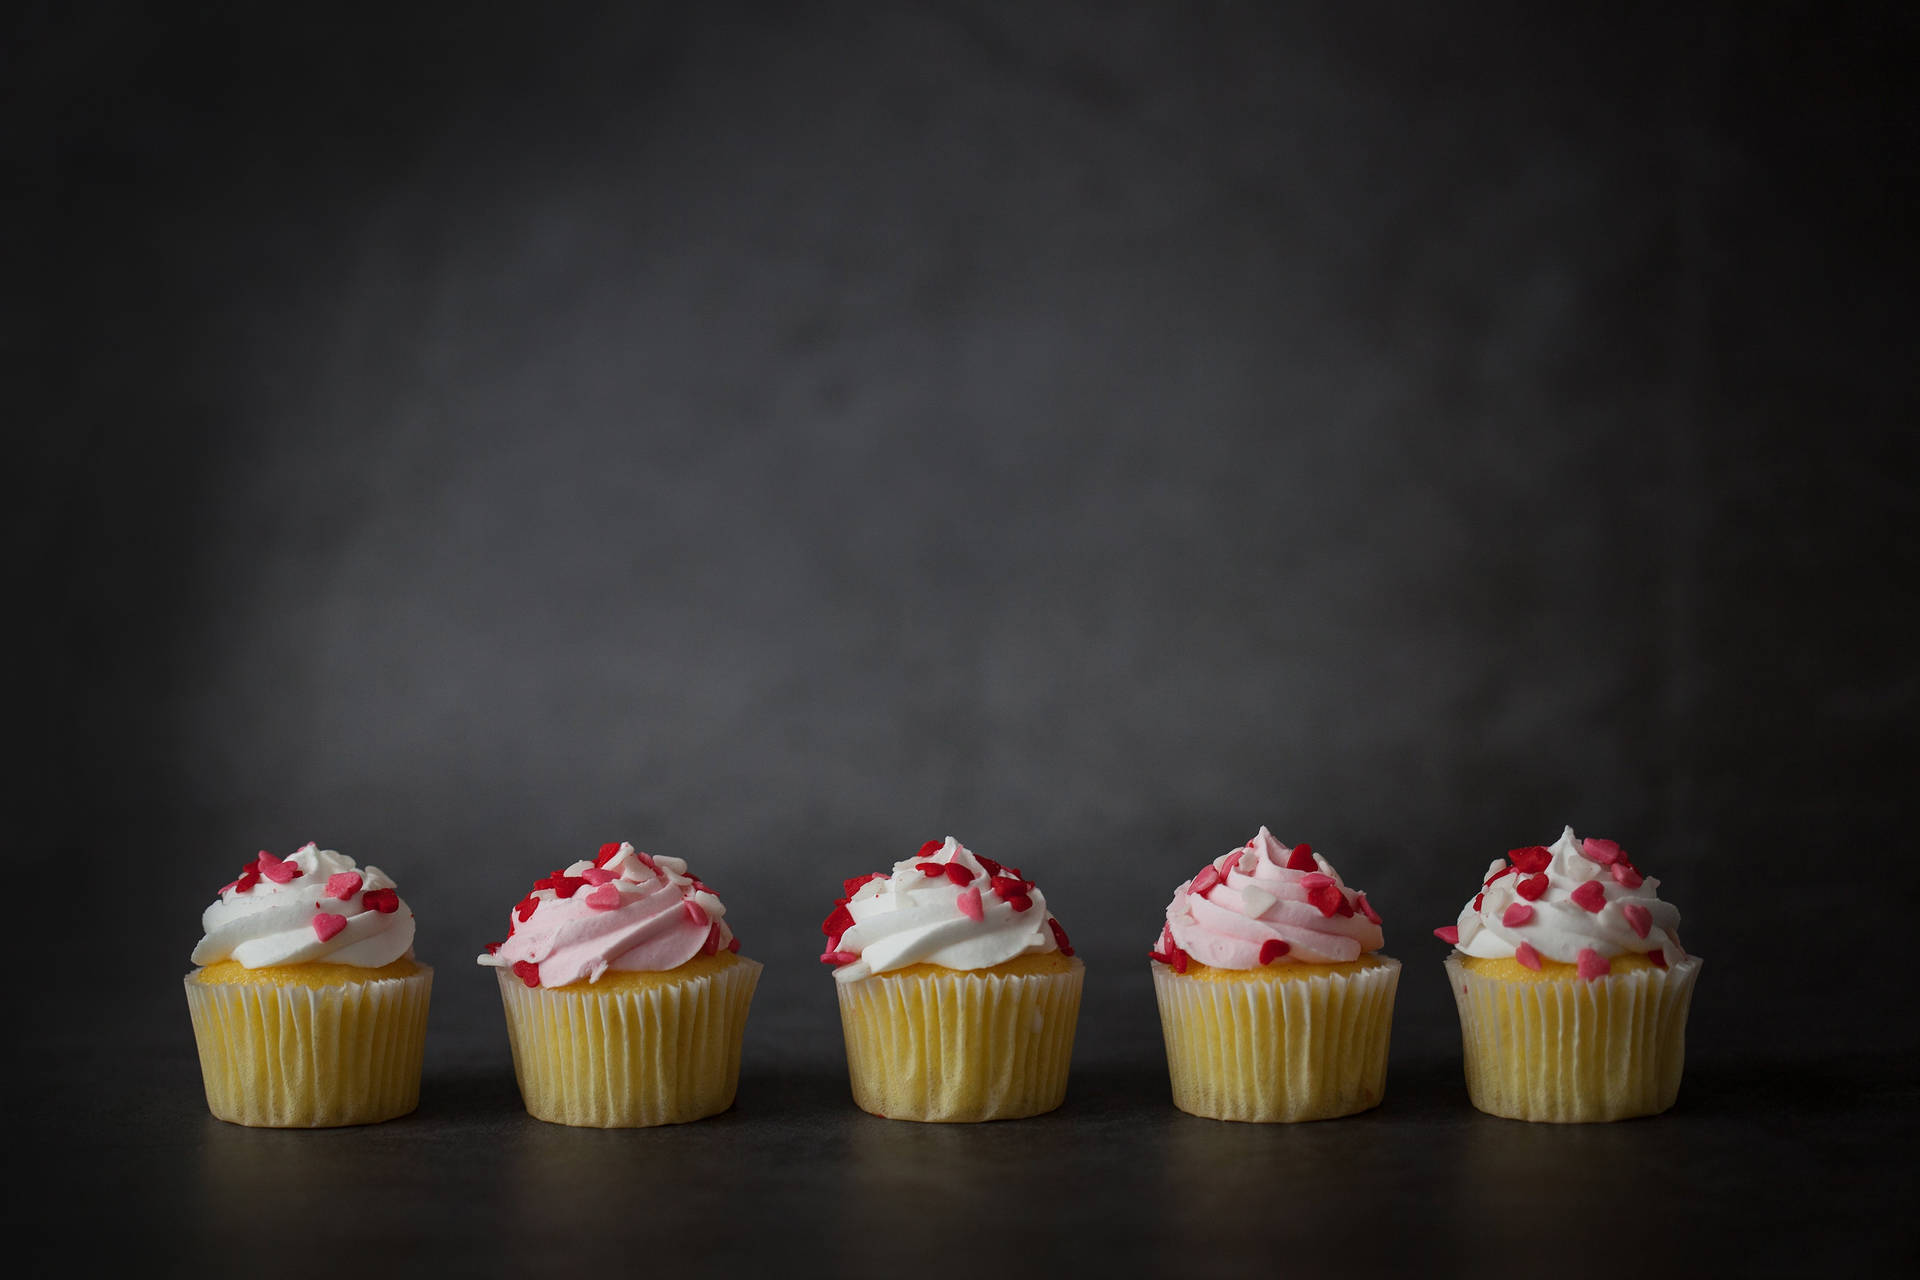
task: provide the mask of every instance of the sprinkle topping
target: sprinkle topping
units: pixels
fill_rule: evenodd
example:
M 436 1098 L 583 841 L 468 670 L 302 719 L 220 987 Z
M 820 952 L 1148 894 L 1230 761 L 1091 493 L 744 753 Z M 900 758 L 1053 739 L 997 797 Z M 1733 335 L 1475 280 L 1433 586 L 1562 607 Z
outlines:
M 1518 963 L 1527 968 L 1538 972 L 1542 966 L 1541 959 L 1536 949 L 1530 943 L 1520 942 L 1516 948 L 1515 958 Z
M 1259 953 L 1259 964 L 1264 967 L 1285 956 L 1290 950 L 1289 944 L 1282 940 L 1271 938 L 1264 941 L 1261 945 Z
M 1547 847 L 1535 845 L 1510 850 L 1507 856 L 1510 863 L 1521 871 L 1530 875 L 1545 872 L 1551 863 L 1552 855 Z
M 1513 902 L 1507 906 L 1502 916 L 1502 924 L 1507 927 L 1514 928 L 1523 926 L 1530 922 L 1534 915 L 1534 908 L 1522 902 Z
M 1607 975 L 1611 972 L 1611 960 L 1591 948 L 1584 948 L 1579 951 L 1577 958 L 1577 971 L 1580 978 L 1589 982 Z
M 344 915 L 320 911 L 316 911 L 311 920 L 312 929 L 322 943 L 329 941 L 346 927 L 347 919 Z
M 984 922 L 984 908 L 980 892 L 977 886 L 969 886 L 956 896 L 956 905 L 961 914 L 974 922 Z
M 1457 945 L 1459 941 L 1459 933 L 1457 925 L 1447 925 L 1433 930 L 1434 936 L 1451 945 Z
M 1574 889 L 1569 896 L 1575 904 L 1592 913 L 1597 913 L 1603 909 L 1606 904 L 1604 889 L 1598 880 L 1584 882 Z
M 1651 914 L 1643 905 L 1629 902 L 1622 904 L 1622 913 L 1628 924 L 1637 936 L 1644 939 L 1649 935 L 1651 924 Z
M 349 900 L 360 891 L 363 881 L 362 875 L 356 871 L 334 873 L 328 877 L 323 896 L 342 901 Z
M 1549 889 L 1549 878 L 1544 874 L 1536 874 L 1516 882 L 1515 891 L 1519 897 L 1529 900 L 1537 900 Z

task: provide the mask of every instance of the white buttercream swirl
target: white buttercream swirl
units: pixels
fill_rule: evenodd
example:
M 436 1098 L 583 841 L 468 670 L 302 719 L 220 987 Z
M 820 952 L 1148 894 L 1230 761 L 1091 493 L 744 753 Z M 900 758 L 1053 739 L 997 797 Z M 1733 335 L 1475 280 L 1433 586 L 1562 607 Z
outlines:
M 1486 958 L 1513 958 L 1522 942 L 1531 945 L 1542 959 L 1576 964 L 1583 949 L 1604 957 L 1661 951 L 1660 959 L 1672 965 L 1687 957 L 1677 935 L 1680 913 L 1658 897 L 1659 880 L 1642 876 L 1611 842 L 1580 842 L 1570 825 L 1548 850 L 1551 859 L 1543 871 L 1506 870 L 1510 864 L 1504 857 L 1491 862 L 1476 900 L 1470 900 L 1458 917 L 1458 950 L 1467 955 Z M 1522 893 L 1521 886 L 1538 874 L 1547 877 L 1543 892 L 1531 900 Z M 1614 864 L 1591 857 L 1583 847 L 1589 843 L 1606 853 L 1614 853 L 1625 870 L 1615 873 Z M 1532 909 L 1524 923 L 1505 924 L 1506 913 L 1516 904 Z M 1598 912 L 1588 909 L 1575 895 L 1600 905 Z M 1634 925 L 1636 916 L 1647 931 L 1643 937 Z
M 192 963 L 203 966 L 230 959 L 249 969 L 320 962 L 378 969 L 409 954 L 416 929 L 411 909 L 393 893 L 395 882 L 374 866 L 358 867 L 353 859 L 310 842 L 283 860 L 264 852 L 202 913 L 203 937 L 192 953 Z M 338 916 L 343 923 L 324 921 L 316 928 L 316 915 Z
M 894 864 L 891 874 L 868 879 L 842 904 L 852 921 L 823 959 L 852 956 L 834 970 L 835 979 L 843 983 L 921 963 L 959 970 L 979 970 L 1025 955 L 1063 951 L 1043 894 L 1014 869 L 988 865 L 950 836 L 937 847 Z M 964 884 L 945 871 L 947 865 L 961 866 L 967 874 Z M 1006 896 L 994 892 L 994 868 L 998 868 Z M 961 900 L 970 893 L 977 896 L 978 918 L 970 912 L 977 899 Z M 922 864 L 942 868 L 933 875 L 922 869 Z

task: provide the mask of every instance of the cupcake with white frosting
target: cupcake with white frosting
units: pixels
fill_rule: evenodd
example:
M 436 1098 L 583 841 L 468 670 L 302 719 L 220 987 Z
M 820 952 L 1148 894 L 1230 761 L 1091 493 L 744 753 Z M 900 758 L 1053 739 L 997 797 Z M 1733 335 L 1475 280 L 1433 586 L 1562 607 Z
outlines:
M 891 871 L 851 878 L 822 928 L 827 940 L 822 961 L 833 966 L 856 1104 L 883 1118 L 960 1122 L 1027 1117 L 1056 1109 L 1064 1100 L 1084 973 L 1064 929 L 1048 910 L 1045 895 L 1017 869 L 975 854 L 951 838 L 925 843 L 917 855 L 894 864 Z
M 596 857 L 543 876 L 509 914 L 509 936 L 477 959 L 496 969 L 519 1087 L 529 1113 L 542 1120 L 585 1127 L 633 1127 L 685 1122 L 722 1112 L 735 1101 L 744 1026 L 762 965 L 741 956 L 721 899 L 676 857 L 650 856 L 627 842 L 603 844 Z
M 1645 876 L 1614 840 L 1579 839 L 1569 826 L 1552 846 L 1521 847 L 1490 864 L 1482 885 L 1454 924 L 1434 931 L 1455 948 L 1445 961 L 1461 1020 L 1467 1081 L 1472 1102 L 1484 1112 L 1516 1119 L 1552 1122 L 1605 1121 L 1664 1112 L 1676 1099 L 1684 1064 L 1685 1024 L 1701 961 L 1685 951 L 1678 936 L 1679 912 L 1658 896 L 1659 880 Z
M 432 970 L 413 959 L 414 917 L 392 880 L 378 869 L 310 843 L 283 858 L 262 850 L 203 912 L 204 936 L 191 954 L 196 967 L 184 980 L 210 1109 L 221 1120 L 261 1127 L 323 1127 L 378 1122 L 407 1114 L 417 1107 Z
M 1349 889 L 1331 864 L 1308 845 L 1285 846 L 1264 825 L 1250 842 L 1213 860 L 1175 890 L 1151 958 L 1175 1105 L 1192 1114 L 1224 1120 L 1286 1122 L 1331 1118 L 1371 1108 L 1382 1100 L 1399 961 L 1377 954 L 1384 941 L 1381 918 L 1363 893 Z

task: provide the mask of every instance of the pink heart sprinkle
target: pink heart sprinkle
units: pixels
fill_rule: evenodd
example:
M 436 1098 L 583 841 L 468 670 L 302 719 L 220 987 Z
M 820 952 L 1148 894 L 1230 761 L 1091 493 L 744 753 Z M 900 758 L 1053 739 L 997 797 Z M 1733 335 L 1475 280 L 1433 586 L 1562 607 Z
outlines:
M 1534 908 L 1522 902 L 1512 902 L 1506 908 L 1502 917 L 1502 924 L 1507 927 L 1514 928 L 1523 926 L 1530 922 L 1534 915 Z
M 969 887 L 956 896 L 956 906 L 963 915 L 976 922 L 982 922 L 984 918 L 984 911 L 980 893 L 978 887 Z
M 1628 889 L 1640 887 L 1643 882 L 1643 877 L 1635 868 L 1625 861 L 1621 861 L 1613 864 L 1609 867 L 1609 871 L 1615 882 Z
M 590 867 L 583 870 L 579 877 L 587 882 L 591 886 L 598 887 L 611 882 L 616 878 L 614 874 L 607 871 L 601 867 Z
M 311 921 L 313 930 L 321 942 L 327 942 L 342 931 L 346 927 L 347 921 L 345 916 L 326 912 L 316 912 Z
M 1222 878 L 1218 870 L 1210 865 L 1205 867 L 1194 877 L 1190 891 L 1193 895 L 1202 896 L 1221 883 Z
M 1602 956 L 1592 948 L 1583 948 L 1577 955 L 1577 974 L 1582 980 L 1591 981 L 1609 974 L 1611 970 L 1611 962 L 1609 958 Z
M 350 871 L 333 874 L 327 880 L 324 893 L 325 897 L 345 901 L 353 897 L 361 888 L 363 879 L 360 873 Z
M 1644 907 L 1635 903 L 1622 904 L 1622 912 L 1627 922 L 1637 936 L 1644 939 L 1648 936 L 1651 924 L 1650 912 Z
M 596 910 L 610 910 L 618 908 L 621 904 L 621 896 L 618 886 L 612 883 L 607 883 L 596 887 L 583 898 L 589 908 Z
M 819 959 L 824 963 L 836 966 L 840 966 L 852 963 L 860 958 L 858 953 L 842 951 L 831 951 L 823 954 Z
M 1541 960 L 1536 948 L 1525 942 L 1521 942 L 1516 949 L 1515 958 L 1518 963 L 1531 970 L 1536 971 L 1541 970 Z
M 1584 838 L 1581 843 L 1583 854 L 1592 861 L 1605 865 L 1617 863 L 1621 856 L 1620 847 L 1616 841 L 1594 838 Z
M 704 927 L 710 923 L 709 913 L 698 903 L 690 899 L 685 899 L 682 904 L 683 912 L 691 923 Z
M 1458 926 L 1444 926 L 1433 931 L 1434 935 L 1444 942 L 1458 946 L 1459 938 Z
M 266 878 L 277 883 L 285 884 L 303 874 L 297 864 L 282 860 L 265 851 L 261 851 L 258 857 L 259 872 Z
M 1598 880 L 1584 882 L 1571 892 L 1570 897 L 1575 904 L 1592 913 L 1597 913 L 1603 909 L 1606 903 L 1604 889 Z
M 1282 940 L 1270 938 L 1262 943 L 1259 954 L 1259 964 L 1265 966 L 1286 955 L 1290 950 L 1289 944 Z
M 1335 883 L 1330 876 L 1317 872 L 1313 872 L 1302 876 L 1300 883 L 1301 887 L 1310 893 L 1315 890 L 1327 886 L 1331 886 Z

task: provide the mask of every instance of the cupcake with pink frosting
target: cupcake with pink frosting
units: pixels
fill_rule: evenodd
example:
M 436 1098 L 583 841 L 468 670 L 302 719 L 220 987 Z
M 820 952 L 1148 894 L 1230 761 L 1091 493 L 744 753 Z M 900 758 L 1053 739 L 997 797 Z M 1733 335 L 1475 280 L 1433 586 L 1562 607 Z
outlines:
M 877 872 L 849 879 L 822 927 L 827 942 L 821 961 L 834 967 L 853 1094 L 861 1108 L 886 1118 L 941 1122 L 1013 1119 L 1054 1110 L 1064 1099 L 1085 969 L 1041 890 L 1017 868 L 977 854 L 950 838 L 926 842 L 916 855 Z
M 1515 1119 L 1551 1122 L 1605 1121 L 1659 1113 L 1676 1101 L 1684 1062 L 1686 1020 L 1701 961 L 1680 945 L 1678 910 L 1659 896 L 1660 880 L 1645 875 L 1617 841 L 1576 837 L 1570 826 L 1553 845 L 1517 847 L 1492 863 L 1455 923 L 1434 932 L 1454 948 L 1445 963 L 1461 1020 L 1470 1100 L 1483 1112 Z
M 548 874 L 511 910 L 507 939 L 489 946 L 478 962 L 496 968 L 519 1086 L 529 1113 L 542 1120 L 587 1127 L 637 1127 L 690 1121 L 724 1111 L 734 1102 L 745 1021 L 762 965 L 741 956 L 721 899 L 676 857 L 650 856 L 627 843 L 607 843 L 595 857 Z
M 1175 891 L 1151 957 L 1175 1105 L 1192 1114 L 1225 1120 L 1285 1122 L 1332 1118 L 1372 1108 L 1382 1100 L 1399 961 L 1377 954 L 1384 941 L 1380 916 L 1363 893 L 1350 889 L 1330 863 L 1304 843 L 1288 848 L 1263 827 L 1252 841 L 1210 862 Z

